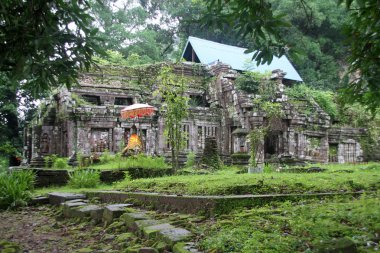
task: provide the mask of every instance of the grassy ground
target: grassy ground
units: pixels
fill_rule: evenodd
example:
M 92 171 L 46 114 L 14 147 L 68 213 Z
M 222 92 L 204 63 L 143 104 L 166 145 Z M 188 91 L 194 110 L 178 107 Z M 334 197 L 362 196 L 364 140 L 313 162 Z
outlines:
M 201 226 L 200 234 L 204 235 L 199 243 L 203 248 L 212 252 L 264 252 L 268 253 L 275 252 L 320 252 L 317 250 L 330 241 L 336 246 L 337 241 L 347 244 L 347 238 L 356 244 L 360 252 L 377 252 L 378 248 L 380 228 L 380 202 L 379 194 L 371 196 L 364 196 L 359 199 L 345 198 L 338 198 L 327 201 L 307 201 L 296 203 L 287 202 L 273 206 L 237 211 L 217 218 L 216 222 L 211 221 Z M 341 252 L 355 252 L 346 250 Z
M 285 173 L 277 172 L 257 174 L 237 174 L 237 170 L 231 169 L 222 170 L 212 174 L 204 175 L 171 176 L 167 177 L 123 181 L 115 185 L 115 188 L 127 191 L 141 191 L 180 194 L 199 195 L 220 195 L 243 194 L 259 194 L 282 193 L 305 193 L 351 191 L 356 191 L 365 190 L 372 191 L 380 188 L 380 164 L 367 164 L 365 165 L 321 165 L 328 170 L 321 173 Z

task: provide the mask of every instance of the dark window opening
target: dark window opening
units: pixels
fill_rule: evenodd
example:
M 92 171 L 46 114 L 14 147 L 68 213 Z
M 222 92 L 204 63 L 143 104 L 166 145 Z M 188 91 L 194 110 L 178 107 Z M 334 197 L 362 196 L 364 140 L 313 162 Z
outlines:
M 196 95 L 190 95 L 190 99 L 189 104 L 191 107 L 210 107 L 210 105 L 205 97 L 206 96 Z
M 115 99 L 115 103 L 113 104 L 118 105 L 126 105 L 124 106 L 132 105 L 133 103 L 133 98 L 128 98 L 116 97 Z
M 279 137 L 281 134 L 281 132 L 279 132 L 275 131 L 277 132 L 272 132 L 268 134 L 265 138 L 264 143 L 264 150 L 265 158 L 268 159 L 272 158 L 272 157 L 277 155 L 281 153 L 280 146 L 281 146 Z
M 338 162 L 338 144 L 329 144 L 329 162 Z
M 86 95 L 82 95 L 82 98 L 86 101 L 92 104 L 97 105 L 101 105 L 100 98 L 99 96 Z

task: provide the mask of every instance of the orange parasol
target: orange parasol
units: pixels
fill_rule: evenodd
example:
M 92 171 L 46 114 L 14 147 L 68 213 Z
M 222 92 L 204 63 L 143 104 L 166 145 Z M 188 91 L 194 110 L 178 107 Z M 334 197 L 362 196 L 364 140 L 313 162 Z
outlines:
M 135 118 L 137 117 L 152 116 L 157 109 L 157 108 L 147 104 L 132 104 L 134 105 L 127 106 L 123 109 L 121 111 L 121 117 L 124 119 Z

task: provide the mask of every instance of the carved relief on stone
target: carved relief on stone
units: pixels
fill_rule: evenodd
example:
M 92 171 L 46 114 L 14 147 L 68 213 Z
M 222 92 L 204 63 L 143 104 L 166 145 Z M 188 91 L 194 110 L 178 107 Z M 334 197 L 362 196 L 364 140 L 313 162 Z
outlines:
M 91 145 L 91 152 L 103 152 L 107 150 L 109 150 L 109 130 L 107 129 L 92 129 L 91 132 L 91 137 L 90 141 Z
M 41 154 L 48 154 L 49 152 L 49 147 L 50 139 L 48 133 L 43 133 L 41 137 L 40 146 L 40 150 Z

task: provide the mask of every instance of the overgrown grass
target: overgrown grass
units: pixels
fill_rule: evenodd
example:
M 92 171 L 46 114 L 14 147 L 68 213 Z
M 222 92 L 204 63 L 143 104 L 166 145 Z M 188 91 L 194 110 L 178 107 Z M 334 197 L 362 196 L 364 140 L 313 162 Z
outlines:
M 77 170 L 69 173 L 70 178 L 67 185 L 73 188 L 95 188 L 99 186 L 100 184 L 100 176 L 99 172 L 95 170 L 84 169 L 80 170 Z
M 340 169 L 331 165 L 327 171 L 322 173 L 278 173 L 278 172 L 258 174 L 236 174 L 237 170 L 225 170 L 219 171 L 213 174 L 203 175 L 172 176 L 159 178 L 141 179 L 130 181 L 123 181 L 117 184 L 116 187 L 127 191 L 137 191 L 156 192 L 178 194 L 201 195 L 220 195 L 243 194 L 263 194 L 306 193 L 335 192 L 348 192 L 365 190 L 372 191 L 380 188 L 380 167 L 375 164 L 365 166 L 361 165 L 346 166 L 354 172 L 350 173 L 343 170 L 341 165 Z
M 123 157 L 112 155 L 107 155 L 104 157 L 100 157 L 101 161 L 104 161 L 99 164 L 94 164 L 90 166 L 93 169 L 103 170 L 118 169 L 138 168 L 159 169 L 168 168 L 169 166 L 165 161 L 163 157 L 154 157 L 142 155 L 138 155 L 129 157 Z
M 216 223 L 208 223 L 203 225 L 200 231 L 204 236 L 200 243 L 203 248 L 212 252 L 264 252 L 268 253 L 275 252 L 328 252 L 326 251 L 318 251 L 323 242 L 328 242 L 336 238 L 347 238 L 355 242 L 361 252 L 375 252 L 376 245 L 374 241 L 380 228 L 380 204 L 379 193 L 374 196 L 363 196 L 359 199 L 345 198 L 338 198 L 327 201 L 312 200 L 295 203 L 285 202 L 276 206 L 270 206 L 234 212 L 228 215 L 219 216 Z
M 0 174 L 6 172 L 8 168 L 8 157 L 4 156 L 1 156 L 0 154 Z
M 31 190 L 33 190 L 35 175 L 30 171 L 14 171 L 9 173 L 0 173 L 0 209 L 13 208 L 21 206 L 25 206 L 31 197 Z

